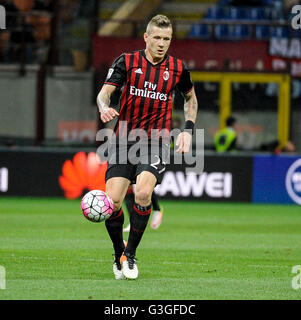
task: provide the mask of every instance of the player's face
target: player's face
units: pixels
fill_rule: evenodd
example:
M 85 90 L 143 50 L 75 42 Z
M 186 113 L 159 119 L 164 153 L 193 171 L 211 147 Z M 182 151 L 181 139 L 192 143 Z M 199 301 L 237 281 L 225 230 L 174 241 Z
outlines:
M 149 34 L 147 33 L 144 34 L 144 39 L 146 43 L 146 50 L 147 54 L 149 54 L 154 62 L 160 62 L 164 57 L 170 45 L 172 37 L 172 28 L 161 28 L 154 26 L 150 30 Z

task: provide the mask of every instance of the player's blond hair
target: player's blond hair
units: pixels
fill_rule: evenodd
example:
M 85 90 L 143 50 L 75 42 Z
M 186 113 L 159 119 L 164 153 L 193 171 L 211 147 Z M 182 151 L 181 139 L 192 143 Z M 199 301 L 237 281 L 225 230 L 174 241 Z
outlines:
M 152 27 L 157 26 L 155 27 L 164 28 L 172 28 L 172 25 L 168 17 L 167 16 L 158 14 L 159 15 L 154 16 L 149 22 L 146 29 L 146 33 L 149 34 L 151 33 Z

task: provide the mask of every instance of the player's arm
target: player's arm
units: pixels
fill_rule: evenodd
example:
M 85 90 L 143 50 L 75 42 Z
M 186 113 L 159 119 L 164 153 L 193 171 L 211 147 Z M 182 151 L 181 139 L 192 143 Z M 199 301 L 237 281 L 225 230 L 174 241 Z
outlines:
M 114 62 L 109 70 L 104 84 L 99 93 L 97 97 L 97 103 L 100 114 L 100 118 L 104 123 L 108 122 L 112 120 L 117 116 L 119 116 L 119 113 L 115 109 L 110 107 L 111 96 L 115 91 L 120 89 L 124 83 L 126 77 L 126 73 L 125 58 L 123 54 L 117 58 Z
M 115 109 L 110 107 L 111 96 L 116 89 L 117 87 L 113 85 L 105 84 L 104 84 L 97 97 L 97 103 L 100 115 L 101 120 L 105 123 L 110 121 L 114 119 L 117 116 L 119 116 L 119 114 Z
M 185 94 L 184 95 L 185 102 L 184 103 L 185 128 L 183 132 L 179 134 L 176 143 L 177 148 L 176 152 L 181 153 L 185 153 L 189 151 L 191 143 L 193 130 L 194 128 L 194 124 L 196 120 L 198 105 L 197 99 L 194 88 L 192 88 L 192 90 Z
M 185 121 L 191 121 L 194 123 L 195 123 L 197 114 L 198 106 L 197 98 L 195 92 L 194 88 L 192 88 L 192 90 L 184 95 L 185 100 L 184 105 L 184 111 Z

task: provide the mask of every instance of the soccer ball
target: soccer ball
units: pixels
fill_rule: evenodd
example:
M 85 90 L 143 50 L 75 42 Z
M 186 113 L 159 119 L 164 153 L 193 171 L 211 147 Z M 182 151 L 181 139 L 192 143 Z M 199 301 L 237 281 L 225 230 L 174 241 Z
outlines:
M 114 206 L 113 200 L 103 191 L 99 190 L 93 190 L 84 195 L 81 201 L 81 208 L 84 215 L 87 219 L 93 222 L 101 222 L 107 220 L 111 216 L 113 212 Z

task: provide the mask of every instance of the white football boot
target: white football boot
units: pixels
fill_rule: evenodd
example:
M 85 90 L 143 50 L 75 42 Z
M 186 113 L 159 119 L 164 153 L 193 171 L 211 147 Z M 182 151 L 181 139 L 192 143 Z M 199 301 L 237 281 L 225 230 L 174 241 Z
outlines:
M 115 257 L 115 259 L 113 265 L 113 272 L 116 280 L 121 280 L 125 279 L 125 278 L 122 271 L 122 267 L 120 261 L 120 257 Z
M 122 266 L 121 264 L 126 258 L 123 253 L 121 257 L 119 256 L 117 257 L 116 255 L 115 257 L 113 265 L 113 272 L 116 280 L 124 280 L 125 278 L 122 271 Z M 127 242 L 124 240 L 123 240 L 125 247 L 127 246 Z
M 161 208 L 160 212 L 159 210 L 155 210 L 153 211 L 151 220 L 150 227 L 153 229 L 158 229 L 160 226 L 162 222 L 163 214 L 163 208 Z
M 122 272 L 126 279 L 130 279 L 133 280 L 138 278 L 138 270 L 136 262 L 136 259 L 134 255 L 125 254 L 125 255 L 127 259 L 122 262 Z

